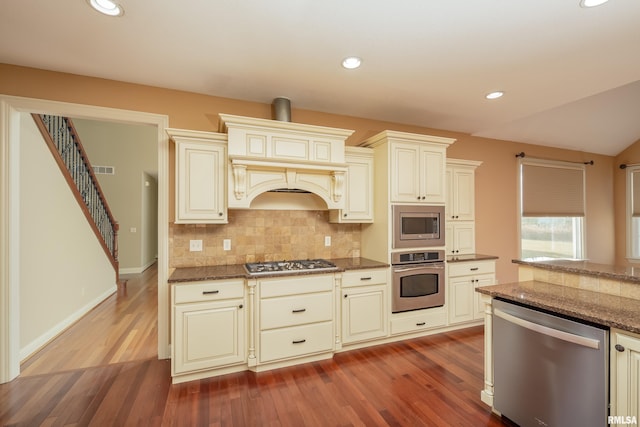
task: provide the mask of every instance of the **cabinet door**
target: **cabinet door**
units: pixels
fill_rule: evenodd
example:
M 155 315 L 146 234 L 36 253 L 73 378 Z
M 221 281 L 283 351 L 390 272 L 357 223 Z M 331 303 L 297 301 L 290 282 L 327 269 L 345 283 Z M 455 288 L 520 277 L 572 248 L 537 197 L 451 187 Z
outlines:
M 473 296 L 475 309 L 474 316 L 474 320 L 484 320 L 484 313 L 485 305 L 482 301 L 481 294 L 475 292 L 475 288 L 484 286 L 488 286 L 496 284 L 495 274 L 487 274 L 485 275 L 481 275 L 475 276 L 474 281 L 474 289 Z
M 475 226 L 473 222 L 466 222 L 462 223 L 449 224 L 445 230 L 445 240 L 449 241 L 447 248 L 447 253 L 454 255 L 471 254 L 475 253 Z M 449 238 L 447 236 L 447 230 L 451 230 Z
M 449 323 L 452 324 L 470 321 L 474 319 L 474 314 L 476 309 L 474 297 L 474 286 L 473 277 L 469 276 L 449 279 L 448 290 L 449 299 L 448 303 Z
M 221 145 L 193 142 L 181 142 L 176 142 L 176 167 L 177 171 L 176 178 L 176 223 L 227 223 L 227 213 L 225 203 L 225 148 Z
M 395 142 L 391 144 L 391 169 L 390 173 L 391 195 L 391 202 L 406 202 L 413 203 L 420 202 L 420 184 L 421 180 L 420 171 L 420 152 L 418 144 Z
M 615 373 L 611 379 L 611 383 L 612 394 L 615 393 L 611 410 L 611 415 L 616 416 L 640 418 L 640 338 L 618 332 L 614 332 L 612 336 L 611 344 L 612 348 L 611 353 L 611 363 L 615 365 Z M 616 345 L 623 347 L 617 347 L 623 351 L 616 350 Z
M 342 307 L 342 340 L 345 344 L 385 337 L 387 334 L 387 323 L 386 286 L 370 286 L 358 288 L 348 288 L 343 290 Z
M 242 300 L 231 300 L 227 301 L 174 305 L 174 374 L 183 373 L 235 364 L 244 363 L 245 359 L 245 317 Z
M 453 174 L 452 193 L 453 212 L 451 214 L 455 220 L 474 220 L 474 171 L 466 169 L 455 169 Z
M 346 155 L 345 159 L 348 165 L 348 170 L 345 179 L 345 209 L 338 212 L 338 217 L 331 222 L 352 223 L 373 222 L 373 156 L 362 156 Z
M 420 186 L 420 201 L 429 204 L 434 203 L 443 204 L 446 202 L 445 179 L 445 159 L 446 155 L 444 150 L 439 148 L 425 147 L 421 147 L 420 154 L 421 161 L 420 162 L 421 169 L 420 174 L 421 181 Z

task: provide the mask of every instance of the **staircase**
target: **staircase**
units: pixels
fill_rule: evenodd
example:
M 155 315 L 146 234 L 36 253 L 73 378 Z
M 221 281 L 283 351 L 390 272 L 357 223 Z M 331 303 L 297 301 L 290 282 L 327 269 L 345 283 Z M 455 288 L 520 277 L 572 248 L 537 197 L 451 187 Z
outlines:
M 72 191 L 90 225 L 114 268 L 116 276 L 116 283 L 119 283 L 118 250 L 117 246 L 118 232 L 118 225 L 112 214 L 78 135 L 70 118 L 43 114 L 31 114 L 34 120 Z

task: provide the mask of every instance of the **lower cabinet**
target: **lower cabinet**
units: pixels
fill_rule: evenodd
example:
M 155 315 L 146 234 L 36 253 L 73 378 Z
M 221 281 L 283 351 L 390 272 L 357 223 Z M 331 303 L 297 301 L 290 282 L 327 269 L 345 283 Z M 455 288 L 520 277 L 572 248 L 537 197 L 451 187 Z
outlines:
M 412 311 L 404 313 L 396 313 L 392 315 L 391 324 L 391 335 L 414 333 L 436 328 L 446 326 L 447 315 L 444 308 L 432 308 L 428 309 Z
M 484 320 L 484 308 L 479 295 L 475 290 L 477 287 L 495 284 L 495 261 L 491 260 L 483 260 L 481 261 L 457 262 L 451 262 L 447 263 L 448 267 L 447 295 L 448 315 L 449 324 L 455 324 L 467 322 Z
M 244 288 L 244 279 L 227 281 L 210 281 L 179 284 L 172 286 L 173 300 L 172 376 L 174 376 L 245 363 L 246 359 L 245 343 L 246 339 Z
M 387 301 L 387 269 L 349 271 L 342 274 L 342 296 L 341 300 L 342 310 L 342 344 L 348 344 L 382 338 L 388 336 L 388 315 L 389 309 Z
M 610 384 L 611 402 L 610 415 L 614 417 L 617 424 L 637 424 L 640 417 L 640 335 L 611 328 L 610 343 L 611 350 L 610 355 Z
M 278 362 L 296 358 L 318 355 L 325 353 L 332 355 L 335 341 L 334 326 L 334 274 L 328 275 L 306 275 L 291 277 L 266 278 L 258 280 L 257 288 L 259 293 L 258 306 L 258 337 L 257 350 L 258 365 L 268 363 Z

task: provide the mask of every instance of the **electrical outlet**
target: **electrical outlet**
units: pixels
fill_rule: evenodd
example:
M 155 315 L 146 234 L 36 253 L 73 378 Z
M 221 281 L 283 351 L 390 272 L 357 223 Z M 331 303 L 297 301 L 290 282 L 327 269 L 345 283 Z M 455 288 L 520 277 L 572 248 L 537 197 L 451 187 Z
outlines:
M 203 249 L 202 240 L 190 240 L 190 251 L 202 251 Z
M 224 239 L 223 242 L 223 250 L 227 251 L 231 250 L 231 240 L 229 239 Z
M 331 246 L 331 236 L 325 236 L 324 241 L 325 246 Z

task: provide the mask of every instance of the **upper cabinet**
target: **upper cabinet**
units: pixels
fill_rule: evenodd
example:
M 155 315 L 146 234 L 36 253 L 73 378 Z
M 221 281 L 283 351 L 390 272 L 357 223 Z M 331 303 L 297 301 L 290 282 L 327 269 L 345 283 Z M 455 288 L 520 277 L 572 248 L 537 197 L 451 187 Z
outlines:
M 447 254 L 456 255 L 471 254 L 475 252 L 475 170 L 482 162 L 477 161 L 453 159 L 449 158 L 446 163 L 446 199 L 445 212 L 446 226 L 445 233 Z
M 340 210 L 332 210 L 330 213 L 330 221 L 338 223 L 366 223 L 373 222 L 373 203 L 374 165 L 373 150 L 368 148 L 356 147 L 345 147 L 345 160 L 347 164 L 347 173 L 345 179 L 345 208 Z
M 446 170 L 446 183 L 447 199 L 445 207 L 445 213 L 447 221 L 473 221 L 475 218 L 474 204 L 475 196 L 475 170 L 482 162 L 475 161 L 452 159 L 448 159 Z
M 376 148 L 388 143 L 389 157 L 389 169 L 390 203 L 429 204 L 445 204 L 445 184 L 444 180 L 446 160 L 446 148 L 455 141 L 454 139 L 391 131 L 385 131 L 363 142 L 363 146 Z
M 176 207 L 175 220 L 176 224 L 195 223 L 223 224 L 228 222 L 226 200 L 227 187 L 226 180 L 226 149 L 227 135 L 215 133 L 175 129 L 167 129 L 168 134 L 175 144 L 176 195 L 175 202 Z

